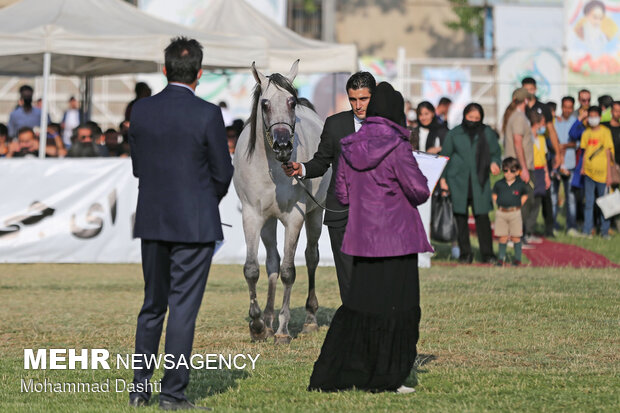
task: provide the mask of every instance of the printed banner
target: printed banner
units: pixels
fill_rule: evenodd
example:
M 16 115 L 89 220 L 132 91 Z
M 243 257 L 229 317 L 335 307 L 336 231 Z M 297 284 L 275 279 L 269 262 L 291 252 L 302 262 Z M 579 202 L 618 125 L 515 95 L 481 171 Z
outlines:
M 57 159 L 40 160 L 36 159 L 4 160 L 0 161 L 0 186 L 3 190 L 3 201 L 0 205 L 0 263 L 140 263 L 140 239 L 133 239 L 133 225 L 138 192 L 138 180 L 132 176 L 131 160 L 127 159 L 91 159 Z M 220 210 L 225 240 L 218 250 L 213 261 L 222 264 L 244 264 L 246 252 L 241 213 L 241 204 L 231 183 L 228 193 L 221 203 Z M 320 265 L 334 265 L 327 229 L 324 227 L 319 243 Z M 304 251 L 306 246 L 306 235 L 302 228 L 295 259 L 297 265 L 305 265 Z M 284 228 L 278 225 L 279 255 L 283 255 Z M 264 263 L 266 254 L 262 243 L 259 249 L 259 260 Z
M 91 159 L 45 159 L 0 160 L 0 186 L 3 190 L 3 201 L 0 205 L 0 263 L 137 263 L 141 262 L 140 239 L 133 239 L 133 227 L 138 191 L 138 181 L 132 174 L 131 161 L 127 159 Z M 246 255 L 246 247 L 242 223 L 241 204 L 231 182 L 229 191 L 219 205 L 225 240 L 215 254 L 213 262 L 217 264 L 244 264 Z M 319 242 L 320 266 L 333 266 L 334 262 L 327 228 L 323 226 Z M 305 265 L 306 233 L 302 227 L 295 258 L 295 265 Z M 278 223 L 278 251 L 283 256 L 284 228 Z M 266 253 L 261 242 L 258 256 L 261 263 L 265 263 Z M 426 260 L 421 257 L 419 266 L 430 266 L 430 255 Z M 424 206 L 419 206 L 422 217 L 431 216 L 423 212 Z
M 566 22 L 565 26 L 569 89 L 569 92 L 574 94 L 583 87 L 590 89 L 594 96 L 610 93 L 609 88 L 613 89 L 620 79 L 620 0 L 593 1 L 583 0 L 569 0 L 565 3 L 566 11 Z
M 35 159 L 7 160 L 0 161 L 0 186 L 3 190 L 3 201 L 0 205 L 0 262 L 32 263 L 37 262 L 63 262 L 68 263 L 87 262 L 116 263 L 140 261 L 140 241 L 132 238 L 132 231 L 138 188 L 137 181 L 131 173 L 131 162 L 127 159 L 91 159 L 70 160 L 52 159 L 43 161 Z
M 448 97 L 453 101 L 448 115 L 448 125 L 451 128 L 461 123 L 462 119 L 462 113 L 465 106 L 471 102 L 471 86 L 470 77 L 471 73 L 470 69 L 438 68 L 429 68 L 423 68 L 423 80 L 422 93 L 423 99 L 437 106 L 441 97 Z

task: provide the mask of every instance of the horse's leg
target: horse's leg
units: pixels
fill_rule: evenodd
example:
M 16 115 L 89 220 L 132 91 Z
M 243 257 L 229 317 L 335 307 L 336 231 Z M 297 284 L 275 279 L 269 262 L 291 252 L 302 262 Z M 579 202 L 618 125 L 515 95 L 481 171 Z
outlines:
M 265 223 L 261 231 L 261 238 L 266 249 L 266 266 L 268 277 L 268 291 L 267 302 L 263 314 L 263 318 L 266 325 L 266 336 L 271 337 L 274 333 L 273 327 L 274 311 L 274 305 L 276 289 L 280 266 L 280 257 L 277 248 L 277 235 L 276 231 L 277 223 L 277 218 L 270 218 Z
M 309 284 L 308 295 L 306 303 L 306 317 L 302 332 L 303 333 L 317 332 L 318 328 L 316 313 L 318 309 L 318 302 L 315 290 L 315 275 L 319 260 L 319 253 L 318 242 L 321 234 L 322 226 L 322 210 L 317 208 L 306 215 L 305 225 L 307 238 L 307 246 L 305 252 L 305 256 L 308 274 L 308 280 Z
M 244 276 L 249 288 L 250 301 L 249 314 L 251 320 L 249 324 L 251 339 L 254 341 L 266 339 L 266 331 L 260 307 L 257 300 L 256 287 L 259 277 L 260 270 L 257 256 L 260 239 L 260 233 L 264 222 L 263 218 L 249 207 L 244 207 L 242 211 L 243 225 L 246 244 L 246 260 L 244 266 Z
M 290 343 L 291 339 L 288 328 L 288 324 L 290 319 L 290 298 L 292 287 L 295 281 L 296 275 L 294 260 L 299 236 L 304 220 L 301 214 L 294 210 L 293 212 L 289 214 L 284 224 L 285 228 L 284 255 L 282 261 L 280 272 L 284 289 L 282 307 L 279 314 L 279 326 L 275 336 L 275 344 L 282 343 L 286 344 Z

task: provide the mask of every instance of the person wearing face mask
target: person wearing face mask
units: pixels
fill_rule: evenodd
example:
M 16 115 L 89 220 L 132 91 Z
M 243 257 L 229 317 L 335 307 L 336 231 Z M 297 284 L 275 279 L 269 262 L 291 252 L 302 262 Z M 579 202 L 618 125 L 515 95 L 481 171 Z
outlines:
M 614 147 L 611 132 L 607 127 L 600 125 L 601 109 L 597 106 L 592 106 L 588 109 L 587 128 L 583 133 L 581 138 L 580 147 L 584 150 L 581 174 L 584 175 L 585 204 L 583 232 L 585 236 L 592 237 L 591 233 L 594 225 L 594 205 L 595 199 L 604 195 L 606 188 L 611 185 L 610 178 L 607 173 L 608 151 L 614 156 Z M 610 224 L 610 220 L 600 216 L 600 235 L 605 239 L 610 239 L 609 232 Z
M 488 214 L 493 208 L 489 172 L 496 176 L 500 173 L 501 153 L 497 135 L 489 126 L 483 124 L 484 112 L 481 106 L 476 103 L 470 103 L 464 109 L 462 123 L 448 132 L 442 147 L 440 154 L 450 158 L 439 184 L 443 190 L 449 191 L 453 206 L 454 215 L 457 222 L 458 240 L 460 251 L 459 261 L 471 263 L 473 258 L 469 237 L 468 218 L 468 210 L 471 205 L 474 214 L 482 262 L 487 263 L 495 263 L 496 259 L 493 249 L 490 223 Z
M 448 127 L 444 124 L 440 123 L 436 115 L 434 106 L 429 101 L 423 101 L 416 107 L 416 113 L 418 121 L 418 125 L 414 132 L 413 136 L 417 136 L 418 142 L 412 142 L 412 146 L 416 149 L 427 153 L 436 154 L 441 151 L 443 142 L 448 131 Z
M 41 117 L 41 110 L 33 105 L 33 90 L 31 86 L 27 85 L 22 85 L 19 90 L 20 96 L 18 107 L 13 110 L 10 115 L 8 125 L 9 138 L 16 138 L 19 130 L 25 127 L 33 128 L 40 125 Z M 48 124 L 51 123 L 48 115 Z

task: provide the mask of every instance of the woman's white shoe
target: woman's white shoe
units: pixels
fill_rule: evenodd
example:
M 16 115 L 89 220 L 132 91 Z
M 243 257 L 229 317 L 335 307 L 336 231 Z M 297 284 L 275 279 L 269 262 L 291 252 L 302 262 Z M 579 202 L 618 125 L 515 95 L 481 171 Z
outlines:
M 408 386 L 401 385 L 396 391 L 396 393 L 401 394 L 405 394 L 414 393 L 415 391 L 415 389 L 411 387 L 406 387 Z

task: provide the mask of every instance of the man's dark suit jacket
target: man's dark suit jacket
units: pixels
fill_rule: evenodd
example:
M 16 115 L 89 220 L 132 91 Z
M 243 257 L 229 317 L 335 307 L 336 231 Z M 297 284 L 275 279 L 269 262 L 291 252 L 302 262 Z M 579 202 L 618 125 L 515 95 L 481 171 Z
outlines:
M 205 243 L 223 239 L 218 204 L 227 192 L 233 171 L 221 111 L 218 107 L 195 96 L 190 89 L 175 85 L 168 85 L 163 91 L 149 98 L 140 99 L 132 107 L 129 135 L 134 176 L 139 177 L 139 191 L 135 222 L 134 235 L 143 239 L 187 243 Z
M 333 210 L 345 210 L 348 208 L 340 204 L 336 197 L 334 192 L 335 178 L 337 174 L 338 164 L 341 152 L 340 140 L 349 135 L 355 133 L 354 116 L 352 111 L 346 111 L 331 116 L 326 119 L 318 148 L 312 160 L 304 164 L 306 171 L 305 178 L 315 178 L 323 175 L 331 165 L 332 169 L 331 180 L 328 189 L 326 199 L 326 207 Z M 338 213 L 325 210 L 324 224 L 331 227 L 342 227 L 346 226 L 348 216 L 348 212 L 342 212 Z

